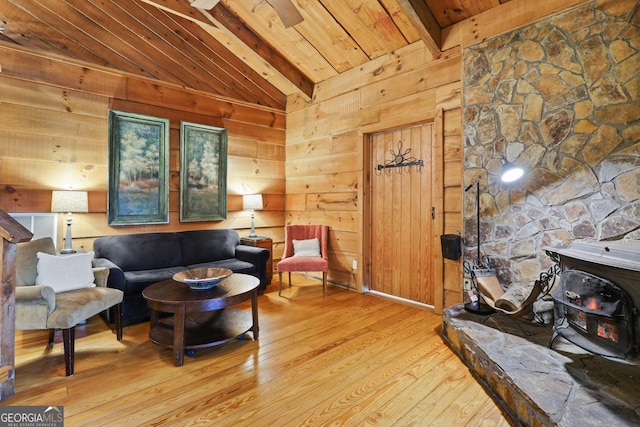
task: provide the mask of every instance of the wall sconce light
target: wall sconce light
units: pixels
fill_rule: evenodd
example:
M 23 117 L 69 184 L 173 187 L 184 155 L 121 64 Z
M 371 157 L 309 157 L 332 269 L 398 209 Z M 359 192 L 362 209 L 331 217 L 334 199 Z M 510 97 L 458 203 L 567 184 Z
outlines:
M 243 195 L 243 210 L 251 210 L 251 229 L 250 233 L 248 237 L 253 238 L 257 237 L 255 230 L 254 215 L 255 217 L 255 210 L 263 210 L 263 203 L 262 194 L 250 194 L 246 195 Z
M 88 193 L 85 191 L 53 191 L 52 193 L 51 212 L 61 213 L 66 212 L 68 213 L 66 221 L 67 225 L 64 248 L 59 253 L 66 254 L 74 253 L 76 252 L 72 247 L 72 234 L 71 230 L 72 220 L 72 212 L 84 213 L 88 212 Z

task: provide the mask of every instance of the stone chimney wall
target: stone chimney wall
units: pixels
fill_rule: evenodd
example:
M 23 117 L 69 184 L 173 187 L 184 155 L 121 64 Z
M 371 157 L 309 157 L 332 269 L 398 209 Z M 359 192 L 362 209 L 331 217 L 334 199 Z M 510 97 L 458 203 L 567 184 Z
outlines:
M 464 186 L 480 181 L 481 249 L 498 271 L 502 283 L 532 283 L 551 262 L 542 249 L 545 245 L 565 246 L 575 239 L 615 240 L 620 239 L 640 239 L 640 5 L 637 0 L 595 0 L 568 11 L 464 49 L 463 54 L 464 80 L 463 111 L 464 153 Z M 474 261 L 477 249 L 476 226 L 476 184 L 463 194 L 465 260 Z M 503 184 L 499 179 L 503 159 L 526 168 L 525 176 L 515 184 Z

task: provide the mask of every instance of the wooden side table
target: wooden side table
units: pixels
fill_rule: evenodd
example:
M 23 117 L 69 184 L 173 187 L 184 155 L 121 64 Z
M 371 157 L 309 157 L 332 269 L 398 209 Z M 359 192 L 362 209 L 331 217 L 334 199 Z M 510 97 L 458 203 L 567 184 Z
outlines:
M 241 237 L 240 242 L 241 244 L 251 246 L 263 248 L 268 250 L 270 255 L 266 268 L 267 269 L 266 273 L 267 283 L 271 282 L 273 274 L 273 259 L 272 248 L 273 250 L 272 238 L 258 236 L 254 238 L 252 237 Z

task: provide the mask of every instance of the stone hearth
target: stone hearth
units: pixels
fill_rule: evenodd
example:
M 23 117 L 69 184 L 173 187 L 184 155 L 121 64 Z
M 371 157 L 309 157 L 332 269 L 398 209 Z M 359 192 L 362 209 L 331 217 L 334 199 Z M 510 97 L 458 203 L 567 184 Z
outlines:
M 536 325 L 525 319 L 518 319 L 501 314 L 482 316 L 465 312 L 463 305 L 457 305 L 444 310 L 442 337 L 465 363 L 476 377 L 512 417 L 517 424 L 531 426 L 640 426 L 640 366 L 636 363 L 608 359 L 589 353 L 561 338 L 556 339 L 552 349 L 546 349 L 552 333 L 552 325 Z

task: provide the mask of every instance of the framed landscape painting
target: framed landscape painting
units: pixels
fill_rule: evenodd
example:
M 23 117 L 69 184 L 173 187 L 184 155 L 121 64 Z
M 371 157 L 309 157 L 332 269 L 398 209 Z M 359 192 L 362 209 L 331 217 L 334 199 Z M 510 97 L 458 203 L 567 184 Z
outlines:
M 108 225 L 156 224 L 169 222 L 168 200 L 169 196 L 169 120 L 137 114 L 109 110 L 109 152 Z
M 226 219 L 227 211 L 227 129 L 186 122 L 181 122 L 180 130 L 181 148 L 180 222 L 220 220 Z

